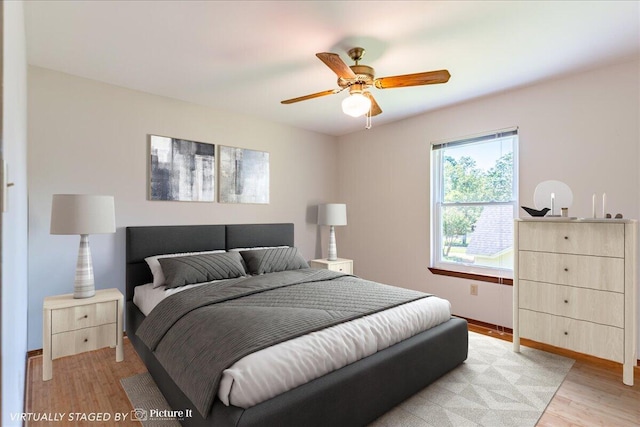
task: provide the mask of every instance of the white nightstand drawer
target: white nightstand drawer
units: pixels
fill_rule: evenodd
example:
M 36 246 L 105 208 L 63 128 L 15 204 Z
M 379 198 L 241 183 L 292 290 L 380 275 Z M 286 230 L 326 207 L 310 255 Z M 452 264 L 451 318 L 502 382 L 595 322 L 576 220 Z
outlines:
M 52 319 L 52 333 L 54 334 L 102 325 L 116 322 L 117 314 L 117 301 L 106 302 L 81 305 L 73 307 L 56 309 L 51 311 Z
M 341 262 L 339 263 L 335 263 L 329 264 L 328 269 L 334 271 L 342 272 L 348 274 L 352 274 L 352 262 Z
M 519 250 L 524 250 L 602 256 L 623 258 L 625 254 L 624 242 L 625 224 L 579 223 L 560 222 L 556 223 L 533 222 L 521 222 L 519 229 Z
M 353 274 L 353 260 L 341 258 L 336 259 L 338 260 L 319 259 L 311 260 L 308 265 L 312 268 L 326 269 L 334 271 L 341 272 L 347 274 Z
M 51 345 L 52 359 L 77 354 L 82 352 L 94 350 L 108 346 L 115 347 L 117 343 L 116 323 L 113 323 L 104 325 L 55 334 L 51 338 Z
M 520 336 L 526 338 L 575 351 L 618 362 L 623 362 L 624 358 L 623 352 L 624 334 L 623 329 L 542 313 L 521 309 L 519 313 L 520 319 Z
M 519 280 L 519 294 L 520 308 L 587 321 L 623 328 L 624 324 L 624 295 L 620 293 L 603 291 L 544 283 Z

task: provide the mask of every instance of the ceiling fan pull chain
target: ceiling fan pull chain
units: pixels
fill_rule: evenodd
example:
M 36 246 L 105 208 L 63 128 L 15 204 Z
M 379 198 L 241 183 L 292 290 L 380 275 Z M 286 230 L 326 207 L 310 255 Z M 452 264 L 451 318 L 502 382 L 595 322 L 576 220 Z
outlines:
M 369 112 L 365 115 L 366 119 L 365 129 L 370 129 L 372 125 L 371 110 L 369 110 Z

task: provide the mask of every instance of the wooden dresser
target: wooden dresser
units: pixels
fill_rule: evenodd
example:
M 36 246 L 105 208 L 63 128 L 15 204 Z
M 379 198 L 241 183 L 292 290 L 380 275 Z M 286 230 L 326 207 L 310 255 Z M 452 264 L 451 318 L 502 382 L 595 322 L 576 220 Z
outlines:
M 514 351 L 519 351 L 520 337 L 623 363 L 623 383 L 633 385 L 633 369 L 637 360 L 636 254 L 637 226 L 636 220 L 559 219 L 515 219 L 514 311 Z

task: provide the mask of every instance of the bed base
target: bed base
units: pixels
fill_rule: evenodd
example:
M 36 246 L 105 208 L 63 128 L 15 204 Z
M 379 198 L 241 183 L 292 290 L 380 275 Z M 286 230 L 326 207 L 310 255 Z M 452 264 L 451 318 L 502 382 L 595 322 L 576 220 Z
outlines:
M 180 421 L 183 426 L 194 427 L 206 426 L 223 427 L 299 427 L 348 427 L 365 426 L 460 364 L 467 358 L 468 340 L 467 322 L 463 319 L 453 318 L 448 321 L 368 357 L 252 407 L 247 409 L 223 405 L 217 398 L 210 416 L 204 419 L 163 368 L 149 349 L 133 334 L 129 333 L 130 339 L 170 406 L 175 410 L 191 409 L 193 416 Z M 127 304 L 127 331 L 134 331 L 145 317 L 130 300 Z

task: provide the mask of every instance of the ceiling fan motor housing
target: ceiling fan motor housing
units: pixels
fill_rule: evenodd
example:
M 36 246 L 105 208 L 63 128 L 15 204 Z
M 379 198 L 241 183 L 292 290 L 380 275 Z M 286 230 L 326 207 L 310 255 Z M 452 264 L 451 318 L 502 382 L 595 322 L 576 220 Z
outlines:
M 342 88 L 346 88 L 354 84 L 363 84 L 367 86 L 367 87 L 373 85 L 374 81 L 375 72 L 373 68 L 369 66 L 363 65 L 353 65 L 349 67 L 353 72 L 356 76 L 356 80 L 350 79 L 344 79 L 340 77 L 338 79 L 338 85 Z

